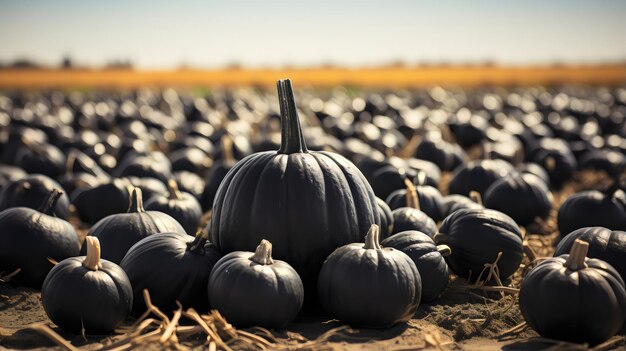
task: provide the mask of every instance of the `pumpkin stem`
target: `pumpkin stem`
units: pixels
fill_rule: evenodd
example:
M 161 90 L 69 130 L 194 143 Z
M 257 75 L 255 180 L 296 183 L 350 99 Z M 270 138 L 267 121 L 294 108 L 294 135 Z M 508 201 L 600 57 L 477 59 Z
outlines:
M 289 79 L 282 79 L 277 82 L 278 95 L 281 115 L 281 146 L 277 154 L 287 154 L 308 152 L 302 133 L 301 127 L 296 108 L 291 82 Z
M 426 185 L 427 175 L 425 174 L 427 173 L 422 170 L 418 170 L 417 172 L 418 172 L 417 176 L 415 179 L 415 184 L 421 186 Z
M 376 224 L 372 224 L 369 230 L 366 235 L 365 240 L 365 244 L 363 248 L 367 250 L 371 249 L 378 250 L 382 248 L 380 245 L 379 241 L 380 229 L 378 225 Z
M 66 173 L 68 174 L 72 174 L 74 165 L 77 159 L 77 156 L 73 148 L 72 150 L 70 150 L 67 156 L 66 165 Z
M 254 262 L 261 265 L 269 265 L 273 264 L 272 253 L 272 245 L 268 240 L 263 239 L 257 247 L 254 254 L 249 259 Z
M 491 143 L 487 142 L 483 142 L 482 144 L 483 154 L 483 158 L 486 159 L 490 159 L 492 158 L 493 146 Z
M 406 203 L 407 207 L 412 208 L 414 208 L 420 210 L 420 207 L 419 200 L 416 188 L 414 184 L 407 178 L 405 178 L 404 181 L 406 188 Z
M 233 162 L 234 158 L 233 151 L 233 141 L 231 137 L 229 135 L 225 134 L 221 139 L 222 145 L 222 159 L 224 163 L 226 163 Z
M 177 183 L 175 179 L 169 179 L 168 182 L 168 186 L 169 196 L 170 200 L 182 200 L 182 194 L 179 189 Z
M 443 256 L 445 257 L 450 255 L 452 252 L 450 247 L 446 245 L 437 245 L 436 247 L 438 252 Z
M 203 255 L 205 252 L 204 247 L 206 243 L 208 240 L 208 235 L 205 231 L 201 230 L 198 230 L 194 239 L 191 241 L 187 243 L 187 247 L 188 251 L 193 252 L 197 254 Z
M 568 257 L 564 265 L 564 266 L 570 270 L 575 271 L 583 269 L 587 267 L 585 261 L 588 250 L 589 244 L 586 242 L 579 239 L 576 239 L 571 249 Z
M 87 247 L 87 254 L 85 258 L 82 262 L 82 265 L 89 270 L 96 271 L 103 268 L 100 260 L 101 254 L 101 247 L 98 238 L 93 236 L 87 236 L 85 239 L 85 243 Z
M 128 210 L 127 213 L 144 212 L 145 212 L 143 205 L 142 192 L 140 188 L 138 187 L 133 187 L 130 198 L 130 205 Z
M 38 211 L 48 215 L 53 215 L 56 204 L 59 199 L 63 194 L 61 190 L 54 188 L 55 189 L 51 190 L 46 199 L 40 206 L 38 210 Z
M 549 172 L 554 170 L 556 166 L 556 161 L 554 157 L 552 156 L 548 156 L 545 160 L 545 167 Z
M 482 197 L 480 193 L 477 191 L 473 190 L 469 192 L 469 197 L 475 202 L 480 205 L 483 205 Z

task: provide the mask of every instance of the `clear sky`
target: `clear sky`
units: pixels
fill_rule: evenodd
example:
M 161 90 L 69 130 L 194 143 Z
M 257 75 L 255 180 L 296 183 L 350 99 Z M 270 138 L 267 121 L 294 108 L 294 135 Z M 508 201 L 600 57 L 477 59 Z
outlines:
M 409 63 L 428 62 L 476 62 L 488 60 L 503 64 L 584 63 L 611 61 L 626 61 L 626 0 L 485 0 L 442 0 L 434 1 L 402 0 L 342 1 L 286 0 L 280 1 L 260 0 L 200 1 L 191 0 L 153 1 L 91 0 L 76 1 L 62 0 L 0 0 L 0 60 L 5 63 L 25 56 L 44 64 L 59 64 L 63 55 L 70 55 L 78 64 L 99 65 L 115 59 L 129 59 L 139 68 L 174 68 L 184 64 L 200 67 L 217 67 L 232 63 L 250 66 L 313 65 L 327 63 L 346 65 L 373 65 L 401 60 Z

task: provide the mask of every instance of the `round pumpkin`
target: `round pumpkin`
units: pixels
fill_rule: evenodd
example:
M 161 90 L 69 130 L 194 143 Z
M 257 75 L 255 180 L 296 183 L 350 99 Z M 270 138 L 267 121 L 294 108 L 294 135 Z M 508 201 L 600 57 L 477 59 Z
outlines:
M 94 223 L 112 214 L 123 213 L 128 209 L 128 204 L 132 189 L 132 186 L 127 179 L 114 179 L 107 183 L 102 184 L 93 188 L 79 189 L 72 193 L 72 202 L 75 206 L 78 214 L 81 220 L 88 223 Z
M 5 184 L 0 193 L 0 210 L 4 210 L 13 207 L 27 207 L 33 209 L 38 209 L 42 203 L 46 201 L 51 192 L 55 189 L 62 189 L 59 183 L 47 176 L 34 174 Z M 65 219 L 69 218 L 69 197 L 62 191 L 62 195 L 57 199 L 54 211 L 55 216 Z
M 520 229 L 512 218 L 498 211 L 487 209 L 460 209 L 449 216 L 442 222 L 438 234 L 433 238 L 438 245 L 445 245 L 450 246 L 452 253 L 445 258 L 450 267 L 458 276 L 475 282 L 487 264 L 492 264 L 498 259 L 497 264 L 500 274 L 500 278 L 503 282 L 517 270 L 522 262 L 523 254 L 522 235 Z M 485 274 L 481 279 L 487 278 Z M 501 252 L 501 258 L 497 258 Z
M 414 230 L 422 232 L 432 237 L 436 234 L 437 230 L 436 223 L 425 213 L 421 211 L 415 187 L 411 182 L 407 182 L 408 189 L 406 193 L 406 199 L 407 207 L 401 207 L 392 211 L 393 221 L 394 225 L 391 233 L 393 234 L 409 230 Z
M 425 185 L 412 185 L 409 179 L 405 179 L 405 183 L 406 189 L 401 189 L 393 191 L 385 200 L 389 205 L 392 210 L 402 207 L 407 207 L 406 199 L 407 189 L 410 187 L 414 186 L 419 203 L 419 209 L 426 214 L 436 222 L 440 221 L 444 218 L 443 213 L 443 198 L 439 190 L 431 186 Z
M 451 251 L 447 245 L 436 245 L 430 236 L 417 231 L 405 231 L 396 234 L 382 241 L 380 246 L 394 248 L 401 251 L 411 258 L 419 271 L 423 286 L 422 287 L 421 302 L 429 302 L 438 298 L 448 285 L 449 277 L 449 269 L 444 257 L 449 255 Z
M 365 244 L 361 243 L 348 244 L 337 249 L 326 259 L 320 272 L 318 287 L 318 295 L 321 305 L 331 316 L 351 325 L 373 328 L 386 328 L 401 322 L 405 322 L 412 318 L 420 303 L 422 287 L 422 282 L 417 268 L 412 259 L 401 251 L 391 248 L 381 248 L 379 241 L 379 229 L 377 225 L 372 225 L 365 239 Z
M 46 277 L 42 287 L 41 296 L 43 307 L 50 320 L 66 331 L 79 334 L 83 331 L 87 334 L 94 334 L 98 335 L 110 333 L 127 318 L 130 312 L 133 301 L 131 284 L 127 276 L 120 266 L 106 260 L 100 260 L 100 247 L 97 237 L 88 237 L 86 241 L 87 251 L 87 257 L 76 257 L 68 258 L 58 263 Z
M 199 202 L 191 193 L 183 193 L 179 190 L 175 179 L 170 179 L 168 183 L 169 197 L 155 195 L 146 204 L 145 208 L 150 211 L 157 211 L 165 213 L 178 221 L 182 226 L 187 234 L 192 236 L 197 232 L 203 213 Z
M 548 259 L 538 264 L 524 279 L 520 288 L 519 303 L 520 309 L 527 323 L 541 335 L 547 338 L 596 345 L 615 335 L 622 327 L 626 319 L 626 287 L 618 272 L 606 262 L 596 259 L 586 258 L 588 244 L 580 240 L 575 240 L 568 255 Z
M 488 159 L 482 160 L 474 160 L 455 169 L 449 184 L 449 193 L 469 196 L 471 191 L 477 191 L 483 197 L 486 191 L 494 182 L 515 172 L 513 166 L 506 161 L 497 159 L 494 160 Z
M 281 328 L 287 325 L 296 317 L 302 306 L 304 298 L 304 290 L 301 279 L 297 273 L 287 262 L 272 259 L 272 244 L 266 240 L 262 240 L 254 253 L 239 251 L 228 254 L 218 261 L 211 272 L 208 284 L 208 296 L 211 306 L 221 312 L 228 321 L 240 327 L 253 326 L 260 326 L 268 328 Z
M 335 153 L 307 151 L 296 110 L 290 80 L 280 80 L 278 84 L 279 98 L 282 116 L 282 137 L 280 150 L 253 154 L 243 159 L 227 174 L 219 188 L 213 206 L 213 213 L 209 231 L 211 240 L 221 252 L 250 251 L 264 238 L 273 243 L 276 258 L 289 262 L 300 275 L 307 290 L 312 289 L 307 298 L 314 298 L 317 277 L 323 261 L 335 248 L 348 243 L 361 241 L 371 224 L 380 222 L 374 193 L 362 174 L 350 161 Z
M 199 232 L 195 239 L 176 233 L 160 233 L 156 235 L 151 235 L 139 241 L 129 249 L 120 264 L 128 276 L 133 288 L 134 301 L 133 314 L 138 315 L 144 312 L 146 308 L 143 292 L 144 288 L 149 291 L 152 303 L 166 313 L 172 313 L 177 307 L 176 301 L 181 303 L 184 308 L 193 308 L 202 313 L 209 311 L 209 304 L 205 291 L 212 268 L 222 256 L 215 247 L 207 241 L 207 236 Z

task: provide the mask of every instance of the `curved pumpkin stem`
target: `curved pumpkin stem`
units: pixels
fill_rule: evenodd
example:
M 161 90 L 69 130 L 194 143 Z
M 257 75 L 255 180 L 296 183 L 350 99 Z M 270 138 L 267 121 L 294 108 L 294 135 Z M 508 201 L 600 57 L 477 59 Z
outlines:
M 436 247 L 438 252 L 443 256 L 445 257 L 450 255 L 452 253 L 451 248 L 447 245 L 437 245 Z
M 365 244 L 363 248 L 367 250 L 371 249 L 378 250 L 382 248 L 379 243 L 380 229 L 378 225 L 376 224 L 372 224 L 365 238 Z
M 182 194 L 179 189 L 177 183 L 175 179 L 169 179 L 168 182 L 168 186 L 169 196 L 170 200 L 182 200 Z
M 40 206 L 38 210 L 38 211 L 48 215 L 53 215 L 56 204 L 59 199 L 63 194 L 63 191 L 55 188 L 51 190 L 46 199 Z
M 222 159 L 224 163 L 232 162 L 234 161 L 233 148 L 233 141 L 231 137 L 229 135 L 225 134 L 221 139 L 222 145 Z
M 571 249 L 568 257 L 564 265 L 569 270 L 575 271 L 583 269 L 587 267 L 585 261 L 588 250 L 589 244 L 586 242 L 579 239 L 576 239 Z
M 273 264 L 272 253 L 272 245 L 268 240 L 263 239 L 257 247 L 255 253 L 249 259 L 254 262 L 261 265 L 269 265 Z
M 482 197 L 480 193 L 477 191 L 473 190 L 469 192 L 469 198 L 471 199 L 478 204 L 482 206 L 483 204 Z
M 127 213 L 144 212 L 145 212 L 143 205 L 142 190 L 138 187 L 134 187 L 131 193 L 130 201 L 130 205 L 128 210 Z
M 414 208 L 420 210 L 419 198 L 418 197 L 417 190 L 414 184 L 407 178 L 405 178 L 404 181 L 406 188 L 406 203 L 407 207 L 412 208 Z
M 187 249 L 188 251 L 196 253 L 202 255 L 205 253 L 204 247 L 206 243 L 208 240 L 208 233 L 202 230 L 198 230 L 194 239 L 191 241 L 187 243 Z
M 281 115 L 281 146 L 277 153 L 281 154 L 287 154 L 308 152 L 303 136 L 301 127 L 296 108 L 291 82 L 289 79 L 282 79 L 277 82 L 278 95 Z
M 101 249 L 99 241 L 97 237 L 87 236 L 85 239 L 85 243 L 87 246 L 87 254 L 85 258 L 82 262 L 83 266 L 88 269 L 94 271 L 102 269 L 102 265 L 100 260 L 101 254 Z

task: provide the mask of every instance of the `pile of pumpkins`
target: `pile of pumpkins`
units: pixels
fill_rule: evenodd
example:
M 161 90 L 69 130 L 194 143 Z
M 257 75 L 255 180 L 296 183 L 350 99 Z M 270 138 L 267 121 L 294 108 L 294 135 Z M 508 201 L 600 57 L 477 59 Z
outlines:
M 522 262 L 524 254 L 522 227 L 549 216 L 554 202 L 551 190 L 570 180 L 577 167 L 601 169 L 616 179 L 606 191 L 593 190 L 572 195 L 558 210 L 558 227 L 563 236 L 553 257 L 538 264 L 522 281 L 519 306 L 527 322 L 541 335 L 556 339 L 597 344 L 621 331 L 626 320 L 626 196 L 621 176 L 626 168 L 626 145 L 608 146 L 574 155 L 575 138 L 569 124 L 553 116 L 542 123 L 536 121 L 543 105 L 517 119 L 518 111 L 533 109 L 512 97 L 528 102 L 530 97 L 510 94 L 507 108 L 497 94 L 484 94 L 485 113 L 474 115 L 459 103 L 464 99 L 442 89 L 430 92 L 430 104 L 452 95 L 443 106 L 457 112 L 446 118 L 445 109 L 410 108 L 401 97 L 354 98 L 351 104 L 359 119 L 341 112 L 340 99 L 310 99 L 307 106 L 321 124 L 302 128 L 290 80 L 278 80 L 278 114 L 248 93 L 236 99 L 227 94 L 214 101 L 215 109 L 199 100 L 184 104 L 172 89 L 164 92 L 162 101 L 140 93 L 135 103 L 104 100 L 93 104 L 75 97 L 52 96 L 56 116 L 38 112 L 40 103 L 9 108 L 11 100 L 0 99 L 0 110 L 12 111 L 3 128 L 7 139 L 1 146 L 4 165 L 0 166 L 0 272 L 11 275 L 14 284 L 41 289 L 43 307 L 52 321 L 65 330 L 93 334 L 109 333 L 130 315 L 139 316 L 146 311 L 146 289 L 153 305 L 170 314 L 180 306 L 205 311 L 215 307 L 235 326 L 285 327 L 300 313 L 322 308 L 328 315 L 358 327 L 385 328 L 411 319 L 422 302 L 434 302 L 446 289 L 451 272 L 471 282 L 507 284 Z M 70 203 L 81 221 L 92 225 L 83 244 L 69 221 Z M 452 172 L 447 197 L 438 191 L 442 171 Z M 497 279 L 485 280 L 485 265 L 496 262 Z M 483 158 L 470 161 L 463 148 L 479 148 Z M 207 209 L 212 214 L 205 230 L 198 230 Z M 626 111 L 626 101 L 611 101 L 615 111 Z M 589 139 L 604 137 L 597 127 Z M 612 130 L 609 122 L 599 120 L 605 130 Z M 168 155 L 154 148 L 165 145 Z

